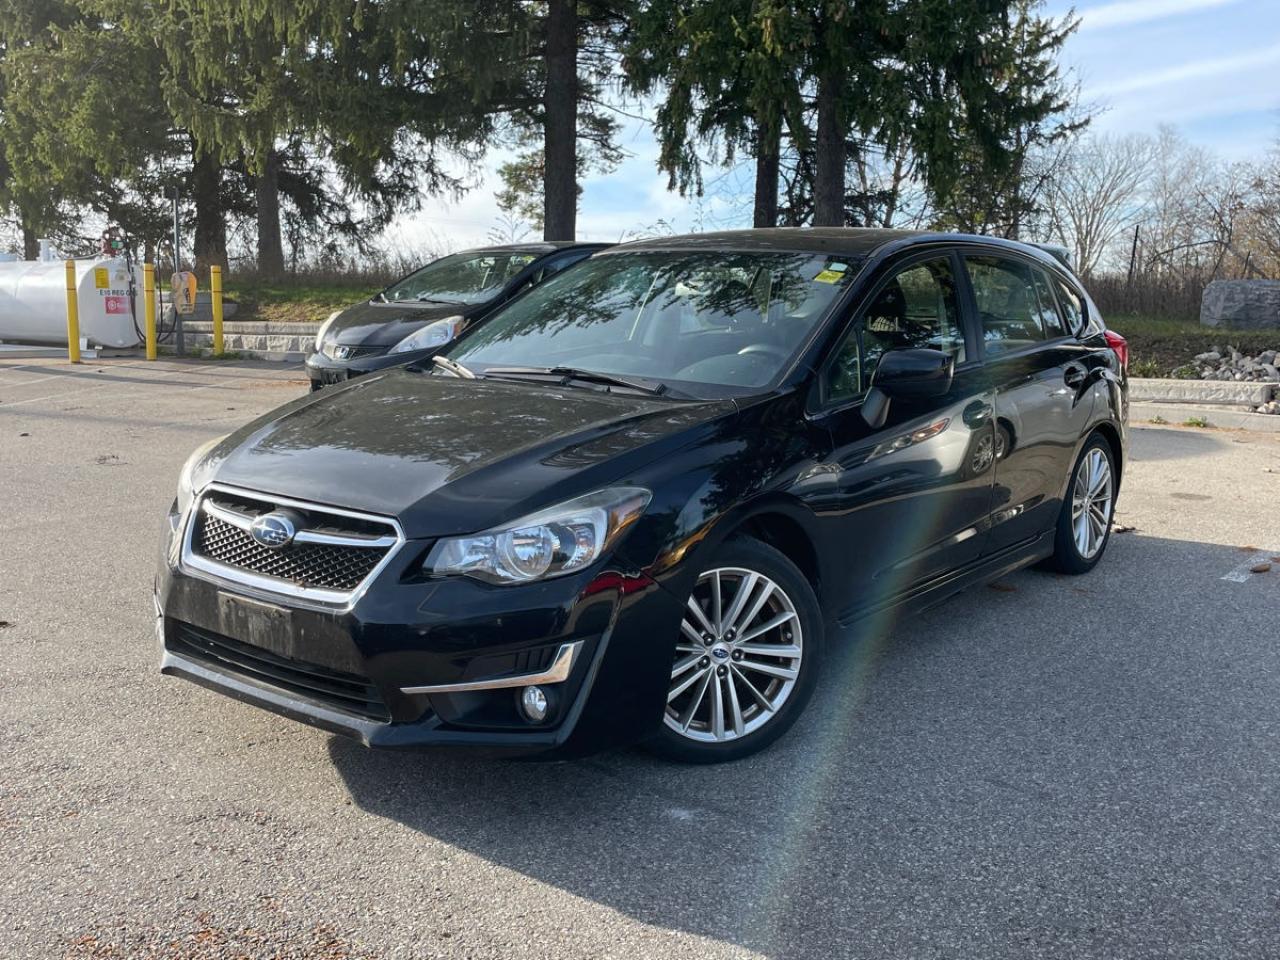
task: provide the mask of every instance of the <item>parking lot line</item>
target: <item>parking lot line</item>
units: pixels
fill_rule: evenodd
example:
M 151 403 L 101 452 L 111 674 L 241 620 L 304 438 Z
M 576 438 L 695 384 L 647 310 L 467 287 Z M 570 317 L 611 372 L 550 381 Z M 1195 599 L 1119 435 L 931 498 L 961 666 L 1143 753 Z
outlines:
M 71 397 L 75 397 L 88 392 L 117 385 L 118 381 L 104 381 L 92 383 L 80 389 L 69 389 L 57 393 L 7 402 L 0 404 L 0 410 L 46 401 L 56 401 Z M 154 383 L 174 381 L 182 377 L 197 375 L 207 370 L 216 369 L 220 364 L 211 364 L 193 368 L 186 368 L 152 377 L 137 377 L 137 383 Z M 121 399 L 139 394 L 124 394 L 112 399 Z M 214 387 L 219 384 L 209 384 Z

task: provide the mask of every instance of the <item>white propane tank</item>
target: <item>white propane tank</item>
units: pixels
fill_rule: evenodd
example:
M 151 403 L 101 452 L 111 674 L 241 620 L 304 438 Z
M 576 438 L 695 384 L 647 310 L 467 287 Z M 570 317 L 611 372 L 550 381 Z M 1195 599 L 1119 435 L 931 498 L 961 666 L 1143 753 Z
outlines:
M 0 340 L 57 345 L 67 345 L 66 261 L 51 260 L 0 262 Z M 137 330 L 144 326 L 144 314 L 141 269 L 135 265 L 132 271 L 135 281 L 136 303 L 131 306 L 129 292 L 130 267 L 123 259 L 75 260 L 80 336 L 96 347 L 131 347 L 141 342 Z

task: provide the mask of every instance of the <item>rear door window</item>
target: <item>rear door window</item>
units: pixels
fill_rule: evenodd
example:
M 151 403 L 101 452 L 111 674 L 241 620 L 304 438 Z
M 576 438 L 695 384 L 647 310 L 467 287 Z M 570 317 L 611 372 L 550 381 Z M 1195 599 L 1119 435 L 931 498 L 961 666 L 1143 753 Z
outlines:
M 985 352 L 989 356 L 1016 351 L 1043 341 L 1045 334 L 1041 316 L 1042 310 L 1032 269 L 1021 262 L 994 256 L 966 255 L 964 259 L 971 283 L 978 313 Z

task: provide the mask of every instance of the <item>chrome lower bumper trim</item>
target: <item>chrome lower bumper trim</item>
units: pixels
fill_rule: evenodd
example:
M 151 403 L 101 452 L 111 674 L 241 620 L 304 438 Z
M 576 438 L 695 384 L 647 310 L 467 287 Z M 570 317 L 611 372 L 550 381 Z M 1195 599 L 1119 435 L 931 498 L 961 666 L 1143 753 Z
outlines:
M 568 678 L 584 641 L 571 642 L 560 645 L 552 663 L 546 670 L 534 673 L 508 675 L 482 680 L 445 684 L 402 687 L 401 692 L 407 695 L 457 693 L 520 687 L 536 684 L 546 684 L 563 682 Z

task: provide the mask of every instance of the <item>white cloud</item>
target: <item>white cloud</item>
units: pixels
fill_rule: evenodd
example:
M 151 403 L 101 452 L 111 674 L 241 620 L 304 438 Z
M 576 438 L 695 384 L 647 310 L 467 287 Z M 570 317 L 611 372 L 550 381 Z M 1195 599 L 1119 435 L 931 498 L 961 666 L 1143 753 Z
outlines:
M 1078 11 L 1082 21 L 1080 30 L 1103 29 L 1165 19 L 1176 16 L 1231 4 L 1239 0 L 1119 0 L 1114 2 Z
M 1227 57 L 1205 59 L 1160 69 L 1114 81 L 1098 87 L 1090 92 L 1105 96 L 1113 96 L 1195 80 L 1231 73 L 1239 77 L 1243 72 L 1255 67 L 1268 66 L 1280 62 L 1280 43 L 1268 47 Z

